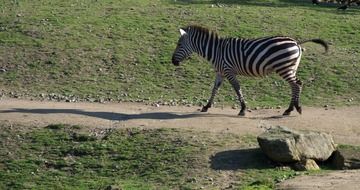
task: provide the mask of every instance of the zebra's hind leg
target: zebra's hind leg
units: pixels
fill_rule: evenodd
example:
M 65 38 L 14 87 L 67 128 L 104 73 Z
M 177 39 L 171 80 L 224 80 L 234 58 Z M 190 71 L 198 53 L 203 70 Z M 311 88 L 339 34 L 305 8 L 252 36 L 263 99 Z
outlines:
M 245 102 L 244 98 L 241 91 L 240 85 L 236 78 L 234 77 L 236 76 L 231 76 L 229 77 L 228 78 L 228 79 L 235 91 L 237 95 L 238 99 L 240 103 L 241 109 L 238 115 L 241 116 L 245 116 L 246 105 Z
M 295 106 L 298 113 L 301 114 L 302 114 L 302 109 L 299 102 L 301 90 L 302 88 L 302 82 L 298 79 L 295 76 L 294 79 L 288 80 L 289 83 L 291 87 L 292 91 L 292 96 L 290 104 L 288 108 L 283 114 L 285 116 L 290 115 L 291 111 L 293 111 Z
M 208 103 L 204 106 L 202 107 L 201 112 L 207 112 L 208 108 L 210 108 L 212 106 L 214 98 L 217 93 L 217 92 L 223 81 L 223 76 L 219 73 L 217 73 L 216 77 L 212 91 L 211 97 L 209 98 Z
M 298 113 L 301 114 L 302 114 L 302 109 L 300 105 L 300 96 L 302 88 L 302 84 L 301 80 L 297 79 L 296 78 L 296 82 L 299 87 L 298 96 L 295 102 L 295 107 Z

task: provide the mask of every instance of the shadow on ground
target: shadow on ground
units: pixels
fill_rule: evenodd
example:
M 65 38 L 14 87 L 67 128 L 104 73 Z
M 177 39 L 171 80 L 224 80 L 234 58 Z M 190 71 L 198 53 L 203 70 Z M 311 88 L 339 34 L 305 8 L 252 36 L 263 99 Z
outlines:
M 249 149 L 231 150 L 227 151 L 219 152 L 210 158 L 211 168 L 217 170 L 228 170 L 249 169 L 262 169 L 273 168 L 274 166 L 272 163 L 261 150 L 260 148 L 251 148 Z
M 198 117 L 229 117 L 243 119 L 266 119 L 264 120 L 271 119 L 278 119 L 285 118 L 282 116 L 258 117 L 243 117 L 235 115 L 217 114 L 213 114 L 197 112 L 193 113 L 183 113 L 161 112 L 140 113 L 132 114 L 123 113 L 107 112 L 94 112 L 86 111 L 79 109 L 31 109 L 13 108 L 15 109 L 0 111 L 0 113 L 18 113 L 41 114 L 71 114 L 87 116 L 102 119 L 117 121 L 125 121 L 135 119 L 157 119 L 161 120 L 180 119 L 184 119 Z
M 176 119 L 182 119 L 196 117 L 201 117 L 206 115 L 198 113 L 181 114 L 165 112 L 154 112 L 148 113 L 130 114 L 110 112 L 94 112 L 86 111 L 78 109 L 28 109 L 14 108 L 16 109 L 1 111 L 0 113 L 20 113 L 43 114 L 72 114 L 88 116 L 103 119 L 109 120 L 124 121 L 134 119 L 157 119 L 161 120 Z
M 79 109 L 31 109 L 13 108 L 15 109 L 0 111 L 0 113 L 18 113 L 41 114 L 71 114 L 87 116 L 102 119 L 117 121 L 124 121 L 136 119 L 152 119 L 163 120 L 180 119 L 184 119 L 198 117 L 225 117 L 253 119 L 263 119 L 267 120 L 274 119 L 278 119 L 285 118 L 282 116 L 256 117 L 242 117 L 235 115 L 237 114 L 232 115 L 220 114 L 213 114 L 197 112 L 193 113 L 184 113 L 162 112 L 136 113 L 136 114 L 119 113 L 111 112 L 92 112 Z

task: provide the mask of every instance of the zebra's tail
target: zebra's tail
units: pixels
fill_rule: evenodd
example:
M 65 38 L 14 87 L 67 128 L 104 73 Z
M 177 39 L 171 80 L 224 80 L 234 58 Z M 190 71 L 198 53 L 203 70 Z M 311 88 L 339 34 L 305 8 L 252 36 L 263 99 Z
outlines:
M 325 53 L 327 53 L 329 48 L 328 43 L 325 41 L 321 39 L 308 39 L 310 40 L 299 41 L 298 44 L 304 44 L 302 43 L 312 42 L 322 45 L 325 49 Z

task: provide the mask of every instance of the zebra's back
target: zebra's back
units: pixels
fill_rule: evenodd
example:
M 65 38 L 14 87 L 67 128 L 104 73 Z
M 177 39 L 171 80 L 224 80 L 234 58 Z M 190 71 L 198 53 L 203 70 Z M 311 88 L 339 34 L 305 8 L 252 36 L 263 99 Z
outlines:
M 275 36 L 277 37 L 268 37 L 249 40 L 249 39 L 228 38 L 223 52 L 224 56 L 225 66 L 229 68 L 237 74 L 248 76 L 252 76 L 261 77 L 266 75 L 274 71 L 281 75 L 283 71 L 296 70 L 297 66 L 296 60 L 301 56 L 301 49 L 297 42 L 293 39 L 288 37 Z

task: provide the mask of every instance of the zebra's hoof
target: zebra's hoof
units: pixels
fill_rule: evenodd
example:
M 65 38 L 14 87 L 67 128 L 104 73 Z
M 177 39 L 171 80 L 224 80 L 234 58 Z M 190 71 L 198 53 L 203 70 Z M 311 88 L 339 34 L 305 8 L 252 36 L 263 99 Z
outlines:
M 296 108 L 297 112 L 300 114 L 302 114 L 302 110 L 301 106 L 297 107 Z
M 201 112 L 207 112 L 208 110 L 208 108 L 204 106 L 203 108 L 202 106 Z
M 245 111 L 240 111 L 238 115 L 241 116 L 245 116 Z
M 285 111 L 283 114 L 283 116 L 289 116 L 291 112 L 292 111 Z

